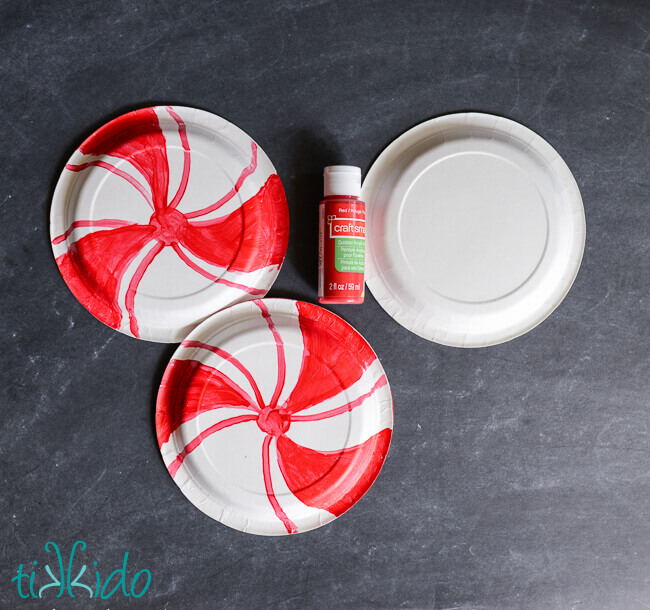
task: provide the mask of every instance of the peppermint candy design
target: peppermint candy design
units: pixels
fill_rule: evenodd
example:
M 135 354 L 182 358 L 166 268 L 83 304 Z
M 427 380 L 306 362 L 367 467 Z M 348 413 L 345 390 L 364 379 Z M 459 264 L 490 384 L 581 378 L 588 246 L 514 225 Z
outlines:
M 234 528 L 258 534 L 275 535 L 306 531 L 327 523 L 347 510 L 368 490 L 380 470 L 389 447 L 393 423 L 392 400 L 384 370 L 367 342 L 351 327 L 335 315 L 315 305 L 282 299 L 265 299 L 241 304 L 220 312 L 202 324 L 182 344 L 166 370 L 158 398 L 156 416 L 157 435 L 163 459 L 172 477 L 189 499 L 206 514 Z
M 265 295 L 273 282 L 284 259 L 288 238 L 288 210 L 281 182 L 268 158 L 248 136 L 224 119 L 203 111 L 176 107 L 152 107 L 130 112 L 106 124 L 85 140 L 67 164 L 55 191 L 51 217 L 52 242 L 57 265 L 74 295 L 93 315 L 106 324 L 134 337 L 166 342 L 180 341 L 196 324 L 215 311 L 240 301 Z

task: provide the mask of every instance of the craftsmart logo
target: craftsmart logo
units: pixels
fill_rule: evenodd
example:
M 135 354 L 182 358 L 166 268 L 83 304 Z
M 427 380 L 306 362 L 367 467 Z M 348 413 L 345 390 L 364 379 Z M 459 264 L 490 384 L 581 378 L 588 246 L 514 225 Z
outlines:
M 76 541 L 72 546 L 66 562 L 57 544 L 53 542 L 47 542 L 44 547 L 47 556 L 46 563 L 34 560 L 28 564 L 19 564 L 16 575 L 11 580 L 16 583 L 18 595 L 23 599 L 36 598 L 98 598 L 106 600 L 114 596 L 141 598 L 147 591 L 151 583 L 151 572 L 147 569 L 142 569 L 132 573 L 128 565 L 129 553 L 125 551 L 122 565 L 105 576 L 106 569 L 101 573 L 97 560 L 90 562 L 91 567 L 84 563 L 81 553 L 88 547 L 84 541 Z
M 354 237 L 365 238 L 365 221 L 357 218 L 342 218 L 334 216 L 329 216 L 327 220 L 330 228 L 330 238 L 343 237 Z

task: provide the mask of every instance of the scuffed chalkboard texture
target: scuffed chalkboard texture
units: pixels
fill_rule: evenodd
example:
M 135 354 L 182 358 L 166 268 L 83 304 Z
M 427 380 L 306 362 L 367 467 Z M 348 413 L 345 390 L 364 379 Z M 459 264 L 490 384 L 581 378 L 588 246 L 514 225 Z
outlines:
M 523 1 L 364 1 L 184 2 L 8 1 L 0 2 L 0 387 L 0 608 L 22 608 L 13 577 L 19 565 L 37 560 L 41 585 L 48 540 L 68 551 L 76 539 L 88 543 L 81 557 L 113 571 L 129 551 L 129 571 L 151 569 L 152 588 L 139 600 L 54 597 L 51 591 L 25 607 L 68 608 L 480 608 L 644 609 L 650 607 L 649 283 L 648 118 L 650 87 L 650 10 L 645 0 Z M 324 164 L 359 164 L 364 172 L 389 141 L 417 123 L 443 113 L 468 110 L 496 113 L 522 122 L 553 144 L 573 171 L 585 201 L 588 239 L 581 271 L 565 301 L 548 320 L 524 336 L 495 348 L 462 350 L 427 343 L 394 323 L 368 294 L 364 306 L 332 307 L 366 337 L 382 360 L 395 396 L 395 432 L 388 460 L 374 487 L 350 512 L 326 527 L 297 537 L 267 539 L 235 532 L 206 517 L 183 498 L 159 458 L 153 426 L 154 394 L 173 347 L 133 340 L 98 323 L 73 297 L 57 271 L 49 246 L 48 215 L 53 186 L 69 154 L 95 127 L 125 111 L 154 103 L 190 104 L 224 116 L 255 138 L 275 163 L 288 193 L 292 225 L 288 257 L 271 295 L 315 301 L 317 210 Z

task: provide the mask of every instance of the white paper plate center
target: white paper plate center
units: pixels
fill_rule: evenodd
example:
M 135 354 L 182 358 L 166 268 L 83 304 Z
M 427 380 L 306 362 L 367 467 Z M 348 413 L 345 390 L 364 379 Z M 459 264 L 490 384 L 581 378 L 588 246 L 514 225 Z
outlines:
M 509 161 L 489 153 L 469 152 L 447 156 L 432 163 L 412 182 L 401 203 L 398 234 L 402 254 L 415 276 L 438 294 L 454 300 L 474 303 L 494 300 L 513 292 L 530 277 L 542 258 L 548 235 L 548 222 L 543 200 L 536 186 L 521 169 Z

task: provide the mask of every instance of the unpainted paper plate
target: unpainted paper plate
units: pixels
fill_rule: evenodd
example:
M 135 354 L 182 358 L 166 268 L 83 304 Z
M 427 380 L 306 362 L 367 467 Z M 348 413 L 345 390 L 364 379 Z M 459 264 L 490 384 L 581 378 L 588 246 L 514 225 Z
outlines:
M 358 501 L 374 482 L 386 457 L 392 433 L 393 418 L 392 399 L 386 375 L 371 347 L 351 326 L 324 308 L 303 302 L 281 299 L 264 299 L 242 303 L 217 313 L 197 327 L 179 347 L 165 372 L 157 399 L 156 426 L 159 445 L 167 470 L 188 499 L 205 514 L 233 528 L 260 535 L 280 535 L 308 531 L 332 521 Z
M 51 209 L 51 240 L 58 268 L 75 297 L 99 320 L 126 334 L 151 341 L 178 342 L 201 321 L 218 310 L 238 302 L 264 296 L 275 280 L 285 255 L 288 238 L 288 212 L 282 184 L 270 160 L 250 137 L 226 120 L 208 112 L 184 107 L 159 106 L 140 109 L 112 120 L 87 138 L 69 159 L 56 186 Z
M 585 222 L 582 201 L 577 184 L 565 162 L 547 142 L 526 127 L 505 118 L 479 113 L 445 115 L 421 124 L 401 135 L 380 154 L 364 181 L 362 195 L 367 204 L 367 285 L 382 307 L 400 324 L 426 339 L 450 346 L 471 347 L 494 345 L 519 336 L 542 322 L 561 302 L 575 279 L 585 246 Z

